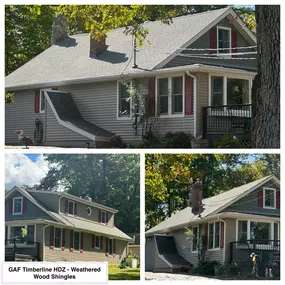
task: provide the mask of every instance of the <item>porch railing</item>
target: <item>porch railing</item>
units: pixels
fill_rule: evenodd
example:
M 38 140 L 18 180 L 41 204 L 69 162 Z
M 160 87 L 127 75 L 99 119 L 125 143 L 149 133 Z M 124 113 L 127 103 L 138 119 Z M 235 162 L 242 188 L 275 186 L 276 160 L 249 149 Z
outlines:
M 38 260 L 39 260 L 40 256 L 40 243 L 38 242 L 34 242 L 23 239 L 5 239 L 5 257 L 6 261 L 7 259 L 11 261 L 16 259 L 17 256 L 23 256 L 34 258 Z
M 206 138 L 211 139 L 211 137 L 218 137 L 223 135 L 227 133 L 234 135 L 238 137 L 243 137 L 246 139 L 250 138 L 251 128 L 252 106 L 251 104 L 242 104 L 238 105 L 223 105 L 204 107 L 202 108 L 203 120 L 203 137 Z

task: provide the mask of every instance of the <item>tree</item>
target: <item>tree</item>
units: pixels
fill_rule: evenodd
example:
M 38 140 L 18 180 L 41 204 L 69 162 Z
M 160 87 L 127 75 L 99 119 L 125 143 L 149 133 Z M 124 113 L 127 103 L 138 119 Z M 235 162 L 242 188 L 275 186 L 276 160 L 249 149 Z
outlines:
M 253 82 L 252 95 L 252 135 L 253 147 L 258 148 L 280 148 L 280 5 L 256 5 L 255 9 L 257 26 L 256 33 L 258 50 L 257 54 L 258 72 Z
M 45 156 L 45 159 L 53 165 L 47 174 L 38 185 L 33 186 L 32 189 L 36 190 L 51 191 L 62 191 L 79 197 L 88 195 L 96 202 L 119 210 L 115 220 L 116 225 L 122 230 L 126 232 L 139 232 L 140 226 L 140 176 L 139 155 L 131 154 L 98 154 L 94 155 L 88 154 L 50 154 Z

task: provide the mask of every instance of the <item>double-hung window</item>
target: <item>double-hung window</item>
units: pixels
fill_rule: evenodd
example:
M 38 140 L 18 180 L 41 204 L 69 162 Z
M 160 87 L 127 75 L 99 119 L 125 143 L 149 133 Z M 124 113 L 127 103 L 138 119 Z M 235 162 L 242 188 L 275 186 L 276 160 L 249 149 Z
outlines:
M 108 253 L 111 254 L 113 253 L 113 239 L 109 238 L 108 241 Z
M 68 212 L 70 215 L 74 215 L 74 202 L 72 201 L 68 201 Z
M 130 88 L 131 84 L 131 82 L 129 81 L 127 82 L 118 82 L 118 118 L 130 118 L 131 114 L 131 96 L 129 88 Z
M 13 198 L 13 215 L 18 215 L 22 214 L 23 210 L 23 197 L 19 197 L 17 198 Z
M 158 78 L 157 81 L 157 115 L 178 115 L 183 114 L 184 102 L 183 104 L 184 92 L 184 83 L 183 76 L 174 76 L 176 77 Z
M 264 200 L 263 198 L 264 204 L 263 208 L 276 209 L 276 189 L 270 188 L 263 188 L 263 194 Z
M 79 251 L 80 247 L 80 232 L 76 232 L 75 230 L 74 235 L 74 250 L 75 250 Z
M 101 211 L 101 223 L 106 224 L 106 212 L 105 211 Z
M 226 54 L 231 52 L 231 30 L 230 28 L 222 27 L 217 27 L 217 34 L 218 50 L 218 54 Z
M 220 222 L 216 222 L 214 223 L 210 223 L 209 226 L 209 231 L 208 244 L 208 248 L 211 249 L 215 249 L 220 248 Z
M 62 229 L 60 228 L 55 228 L 54 235 L 54 244 L 55 248 L 61 248 L 62 234 Z
M 95 247 L 96 249 L 100 249 L 101 247 L 100 243 L 101 241 L 101 237 L 96 235 L 95 238 Z
M 192 230 L 193 237 L 192 240 L 192 251 L 196 251 L 198 250 L 199 236 L 199 227 L 193 227 Z

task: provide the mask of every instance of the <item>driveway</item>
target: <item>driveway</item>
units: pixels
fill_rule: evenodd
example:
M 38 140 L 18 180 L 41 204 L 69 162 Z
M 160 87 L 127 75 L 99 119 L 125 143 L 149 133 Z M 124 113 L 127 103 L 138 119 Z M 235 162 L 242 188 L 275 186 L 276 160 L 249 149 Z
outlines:
M 161 273 L 145 272 L 145 280 L 153 281 L 151 280 L 158 281 L 163 281 L 161 280 L 168 281 L 186 281 L 205 280 L 203 281 L 212 280 L 219 281 L 218 279 L 205 277 L 200 276 L 196 276 L 187 274 L 181 274 Z

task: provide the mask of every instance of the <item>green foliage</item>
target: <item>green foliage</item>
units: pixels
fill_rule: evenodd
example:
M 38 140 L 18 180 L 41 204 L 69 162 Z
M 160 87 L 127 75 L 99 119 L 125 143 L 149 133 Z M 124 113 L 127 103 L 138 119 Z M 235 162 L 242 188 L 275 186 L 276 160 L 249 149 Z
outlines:
M 197 267 L 193 268 L 191 271 L 192 274 L 197 274 L 209 276 L 214 276 L 215 274 L 215 267 L 219 265 L 220 263 L 217 261 L 203 261 L 198 263 Z
M 239 146 L 239 142 L 237 138 L 230 134 L 226 134 L 219 140 L 214 142 L 214 148 L 238 148 Z
M 162 141 L 164 145 L 165 148 L 191 148 L 191 139 L 194 137 L 189 133 L 190 134 L 183 132 L 177 132 L 173 133 L 171 132 L 167 132 L 162 139 Z
M 218 264 L 216 267 L 216 275 L 223 276 L 237 276 L 240 272 L 240 264 L 237 262 L 228 262 L 230 263 Z
M 66 192 L 79 197 L 88 195 L 96 202 L 119 210 L 115 220 L 116 226 L 125 232 L 140 232 L 140 174 L 139 155 L 135 154 L 47 154 L 44 159 L 52 165 L 46 176 L 41 180 L 40 184 L 32 187 L 33 190 L 56 191 L 59 187 Z
M 108 267 L 109 268 L 108 273 L 109 274 L 108 277 L 109 280 L 140 280 L 140 269 L 138 268 L 121 268 L 115 264 L 109 264 Z
M 8 104 L 15 102 L 14 101 L 14 94 L 13 93 L 5 92 L 5 103 Z

